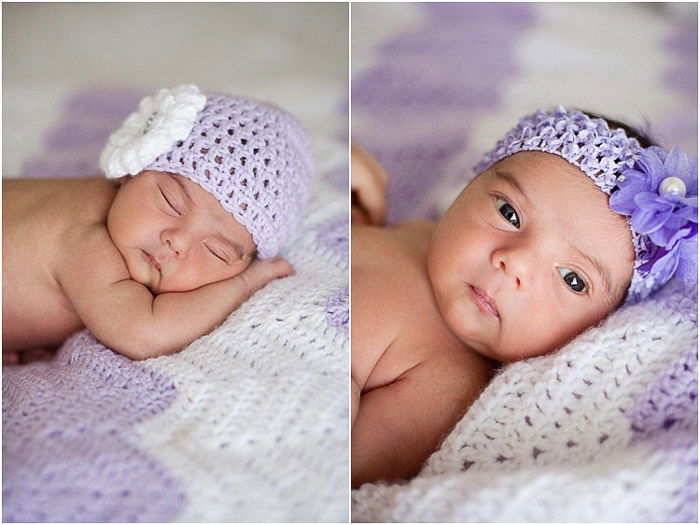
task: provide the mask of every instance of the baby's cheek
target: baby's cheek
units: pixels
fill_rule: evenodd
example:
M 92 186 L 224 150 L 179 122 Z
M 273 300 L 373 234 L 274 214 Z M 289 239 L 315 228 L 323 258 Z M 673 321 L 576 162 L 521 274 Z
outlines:
M 540 356 L 548 354 L 562 347 L 578 335 L 598 321 L 588 315 L 572 315 L 568 309 L 563 309 L 556 312 L 545 313 L 543 310 L 537 318 L 529 317 L 523 321 L 518 334 L 511 334 L 509 348 L 507 352 L 510 357 L 509 362 L 527 358 Z M 561 312 L 567 312 L 562 315 Z
M 238 261 L 228 265 L 214 261 L 214 264 L 208 266 L 198 271 L 196 277 L 199 281 L 199 286 L 201 286 L 228 279 L 238 276 L 246 270 L 250 265 L 252 261 L 249 260 L 245 261 Z

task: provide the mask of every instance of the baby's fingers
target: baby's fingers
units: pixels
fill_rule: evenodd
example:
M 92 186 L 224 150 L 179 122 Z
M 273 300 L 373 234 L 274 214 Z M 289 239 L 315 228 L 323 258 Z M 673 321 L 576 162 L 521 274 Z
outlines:
M 294 269 L 285 259 L 280 256 L 278 256 L 271 259 L 254 261 L 264 267 L 262 271 L 274 276 L 273 278 L 282 278 L 294 274 Z
M 286 260 L 281 257 L 275 257 L 275 258 L 263 260 L 257 259 L 241 274 L 238 277 L 245 282 L 248 288 L 253 291 L 258 290 L 273 280 L 294 274 L 294 269 Z
M 353 223 L 367 223 L 377 225 L 383 225 L 386 217 L 386 195 L 389 177 L 377 159 L 357 145 L 353 145 L 351 159 L 351 180 L 353 215 Z
M 380 226 L 385 223 L 386 215 L 386 199 L 385 190 L 374 187 L 364 187 L 355 189 L 352 193 L 353 203 L 353 214 L 352 216 L 353 222 L 363 224 L 371 224 Z
M 2 355 L 3 359 L 3 365 L 15 365 L 20 364 L 20 357 L 18 351 L 3 351 Z

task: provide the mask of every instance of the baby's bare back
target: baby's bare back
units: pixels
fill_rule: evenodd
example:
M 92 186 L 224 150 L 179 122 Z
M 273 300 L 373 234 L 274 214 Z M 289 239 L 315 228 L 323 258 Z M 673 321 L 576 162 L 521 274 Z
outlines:
M 3 223 L 2 227 L 3 267 L 3 351 L 12 351 L 43 346 L 56 346 L 83 325 L 62 290 L 55 276 L 56 266 L 67 248 L 64 242 L 66 230 L 80 223 L 104 223 L 116 190 L 112 182 L 102 179 L 39 180 L 23 179 L 3 179 Z

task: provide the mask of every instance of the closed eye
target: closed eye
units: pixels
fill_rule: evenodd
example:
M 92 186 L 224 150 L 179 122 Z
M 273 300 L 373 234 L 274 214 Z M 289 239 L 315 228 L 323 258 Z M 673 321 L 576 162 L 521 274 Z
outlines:
M 211 247 L 206 243 L 204 243 L 205 248 L 209 251 L 208 252 L 220 260 L 227 264 L 229 263 L 229 261 L 226 255 Z
M 181 213 L 175 205 L 171 201 L 163 191 L 163 190 L 159 188 L 159 190 L 164 200 L 169 207 L 180 217 Z

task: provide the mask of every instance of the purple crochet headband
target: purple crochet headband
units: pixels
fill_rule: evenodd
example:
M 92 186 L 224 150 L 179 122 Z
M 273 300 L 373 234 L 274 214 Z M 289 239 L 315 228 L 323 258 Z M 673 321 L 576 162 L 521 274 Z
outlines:
M 636 257 L 634 271 L 626 302 L 633 303 L 645 298 L 658 289 L 674 275 L 687 283 L 697 283 L 697 202 L 698 186 L 696 157 L 688 157 L 675 147 L 667 153 L 657 145 L 644 149 L 634 137 L 628 137 L 623 129 L 610 129 L 605 119 L 591 117 L 579 111 L 569 111 L 560 106 L 553 111 L 539 110 L 522 118 L 516 126 L 507 133 L 473 170 L 479 174 L 500 160 L 521 151 L 540 151 L 558 155 L 577 167 L 591 179 L 609 198 L 610 208 L 626 217 L 631 230 Z

